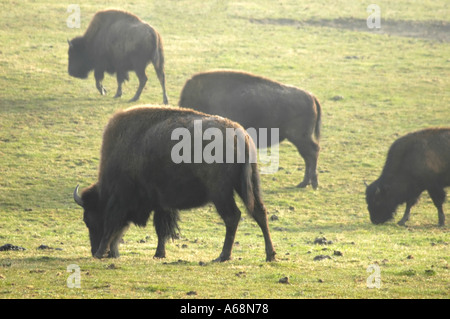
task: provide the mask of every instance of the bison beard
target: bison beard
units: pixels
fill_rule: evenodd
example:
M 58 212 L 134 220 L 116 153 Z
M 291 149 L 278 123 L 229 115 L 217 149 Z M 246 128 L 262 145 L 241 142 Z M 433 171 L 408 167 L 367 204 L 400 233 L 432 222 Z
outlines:
M 321 119 L 321 107 L 317 98 L 312 94 L 295 87 L 286 85 L 245 72 L 221 70 L 200 73 L 187 80 L 182 90 L 178 106 L 194 109 L 205 113 L 223 116 L 239 123 L 246 129 L 252 128 L 257 129 L 270 129 L 275 128 L 279 129 L 279 142 L 286 139 L 293 143 L 304 160 L 305 164 L 305 171 L 303 181 L 296 186 L 303 188 L 310 184 L 315 190 L 318 186 L 317 165 L 319 153 L 319 146 Z M 258 148 L 260 139 L 258 135 Z
M 409 134 L 396 140 L 390 148 L 381 176 L 366 188 L 366 199 L 371 221 L 375 224 L 380 224 L 392 219 L 397 208 L 401 203 L 406 203 L 404 215 L 398 224 L 403 226 L 409 220 L 411 208 L 416 204 L 421 193 L 426 189 L 438 211 L 439 226 L 443 226 L 445 222 L 443 207 L 446 195 L 444 188 L 450 185 L 450 128 L 437 128 L 433 129 L 427 129 Z
M 139 86 L 134 96 L 130 101 L 138 100 L 148 79 L 145 72 L 147 65 L 152 62 L 163 91 L 163 103 L 168 104 L 165 86 L 164 57 L 162 38 L 155 29 L 132 14 L 118 10 L 105 10 L 96 13 L 84 35 L 68 41 L 69 49 L 68 73 L 72 76 L 83 79 L 88 77 L 89 72 L 93 70 L 97 89 L 103 95 L 107 93 L 102 84 L 105 72 L 112 74 L 116 73 L 118 86 L 114 98 L 122 97 L 122 83 L 128 79 L 128 71 L 134 71 L 139 79 Z
M 226 119 L 208 115 L 191 110 L 157 107 L 141 106 L 118 112 L 111 118 L 104 132 L 98 181 L 78 195 L 78 185 L 74 192 L 74 201 L 84 208 L 84 220 L 89 231 L 92 255 L 101 259 L 107 252 L 109 257 L 119 257 L 118 247 L 123 234 L 131 223 L 145 227 L 151 212 L 155 212 L 153 218 L 158 240 L 155 258 L 165 258 L 165 242 L 170 238 L 175 238 L 178 227 L 178 210 L 199 207 L 209 202 L 213 203 L 226 225 L 226 233 L 222 252 L 216 261 L 225 261 L 230 259 L 233 244 L 241 213 L 234 199 L 234 191 L 241 197 L 249 214 L 256 220 L 264 235 L 267 262 L 274 260 L 275 253 L 268 228 L 267 213 L 260 195 L 258 169 L 256 163 L 249 163 L 250 153 L 256 151 L 251 139 L 245 134 L 245 163 L 185 163 L 175 164 L 171 158 L 171 149 L 176 142 L 170 139 L 173 129 L 185 127 L 192 133 L 194 120 L 202 120 L 205 128 L 212 127 L 220 129 L 225 134 L 226 128 L 233 128 L 245 131 L 238 124 Z M 240 151 L 234 143 L 236 153 Z

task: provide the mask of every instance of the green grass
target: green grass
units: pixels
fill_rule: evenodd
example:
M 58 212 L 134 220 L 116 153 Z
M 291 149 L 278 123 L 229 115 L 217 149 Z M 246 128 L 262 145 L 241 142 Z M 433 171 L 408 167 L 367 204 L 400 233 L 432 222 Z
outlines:
M 124 237 L 119 260 L 96 260 L 91 257 L 87 230 L 82 220 L 82 212 L 72 199 L 73 188 L 79 183 L 83 188 L 96 180 L 102 131 L 109 117 L 117 110 L 130 106 L 126 101 L 132 97 L 137 87 L 136 77 L 131 73 L 121 100 L 114 100 L 115 78 L 107 75 L 104 82 L 109 94 L 103 98 L 96 91 L 92 74 L 87 81 L 71 78 L 67 73 L 67 40 L 83 33 L 94 13 L 104 8 L 91 1 L 79 1 L 81 12 L 81 30 L 66 27 L 67 6 L 49 1 L 9 1 L 2 4 L 0 39 L 0 246 L 8 243 L 24 247 L 24 251 L 0 252 L 0 298 L 444 298 L 448 299 L 450 288 L 449 254 L 450 236 L 447 227 L 437 227 L 437 212 L 426 193 L 412 212 L 407 228 L 396 226 L 395 221 L 379 226 L 370 224 L 364 197 L 364 181 L 371 182 L 380 174 L 389 145 L 402 134 L 430 126 L 448 126 L 450 117 L 450 43 L 443 41 L 313 25 L 305 21 L 344 19 L 355 21 L 367 19 L 366 6 L 356 1 L 336 1 L 331 5 L 326 1 L 228 1 L 159 1 L 109 2 L 110 6 L 132 11 L 154 26 L 164 36 L 167 86 L 170 103 L 175 107 L 184 81 L 195 72 L 219 68 L 242 69 L 311 91 L 320 99 L 323 109 L 323 119 L 318 190 L 293 188 L 303 176 L 303 161 L 290 143 L 283 142 L 280 148 L 280 171 L 272 175 L 262 175 L 263 195 L 270 216 L 276 215 L 279 220 L 271 220 L 270 225 L 278 261 L 266 264 L 262 234 L 254 221 L 244 214 L 238 230 L 233 261 L 219 264 L 210 262 L 220 254 L 226 228 L 211 205 L 181 213 L 181 238 L 167 244 L 167 260 L 153 260 L 156 238 L 151 219 L 147 228 L 131 227 Z M 407 1 L 378 1 L 382 16 L 382 27 L 392 21 L 441 21 L 448 26 L 448 4 L 444 1 L 421 1 L 412 5 Z M 151 65 L 148 69 L 149 80 L 139 103 L 160 103 L 163 95 Z M 78 264 L 81 270 L 81 289 L 67 288 L 67 265 Z M 368 266 L 374 264 L 381 268 L 381 288 L 367 288 Z M 313 244 L 316 237 L 325 237 L 333 243 L 325 246 Z M 62 250 L 38 250 L 41 244 Z M 314 262 L 317 255 L 327 255 L 332 258 Z M 289 284 L 278 283 L 282 277 L 289 277 Z

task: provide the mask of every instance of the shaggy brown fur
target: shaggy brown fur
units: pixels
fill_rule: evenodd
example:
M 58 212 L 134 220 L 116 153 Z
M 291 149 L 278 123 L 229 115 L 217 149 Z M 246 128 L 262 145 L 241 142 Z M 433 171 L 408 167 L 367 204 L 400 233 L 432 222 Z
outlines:
M 81 196 L 75 191 L 74 200 L 84 208 L 84 220 L 89 230 L 92 252 L 95 257 L 101 258 L 109 249 L 111 257 L 119 257 L 118 246 L 122 235 L 130 223 L 145 226 L 151 212 L 154 211 L 154 225 L 159 239 L 155 257 L 161 258 L 165 257 L 165 241 L 176 234 L 179 209 L 196 208 L 212 201 L 226 225 L 226 234 L 223 249 L 218 261 L 229 260 L 241 213 L 234 199 L 234 191 L 241 197 L 250 215 L 256 220 L 264 235 L 267 261 L 273 260 L 275 255 L 268 227 L 266 210 L 260 195 L 257 164 L 249 162 L 250 154 L 257 151 L 249 135 L 243 135 L 245 139 L 245 151 L 234 146 L 234 153 L 245 152 L 246 161 L 242 163 L 174 163 L 171 150 L 179 142 L 172 139 L 172 132 L 178 128 L 187 129 L 194 137 L 194 121 L 201 120 L 203 124 L 203 129 L 211 128 L 220 129 L 225 140 L 226 128 L 232 128 L 245 132 L 240 125 L 229 120 L 186 109 L 141 106 L 118 112 L 111 118 L 104 132 L 98 181 L 82 192 Z
M 85 79 L 93 69 L 97 88 L 103 96 L 106 92 L 102 84 L 105 72 L 116 73 L 118 86 L 115 98 L 122 96 L 122 82 L 128 80 L 128 71 L 134 71 L 139 79 L 139 87 L 131 101 L 138 100 L 147 81 L 145 70 L 148 64 L 152 62 L 163 90 L 163 103 L 168 104 L 165 86 L 164 57 L 163 45 L 161 36 L 154 28 L 131 13 L 118 10 L 105 10 L 96 13 L 84 35 L 73 39 L 69 43 L 69 56 L 68 71 L 71 76 Z
M 279 128 L 279 142 L 286 139 L 294 144 L 305 161 L 305 172 L 303 180 L 297 187 L 305 187 L 310 184 L 316 189 L 318 185 L 317 172 L 321 119 L 321 105 L 315 96 L 298 88 L 282 84 L 272 80 L 244 72 L 238 71 L 219 70 L 196 74 L 186 81 L 178 104 L 182 107 L 192 108 L 210 114 L 214 114 L 226 117 L 241 124 L 245 129 L 252 128 L 258 130 L 262 128 L 270 129 Z M 269 136 L 267 146 L 271 140 Z
M 444 188 L 450 185 L 450 128 L 431 128 L 408 134 L 400 138 L 393 143 L 389 150 L 386 162 L 380 177 L 366 188 L 366 199 L 371 221 L 375 224 L 383 223 L 393 218 L 396 208 L 401 204 L 406 202 L 405 214 L 398 224 L 403 225 L 409 220 L 411 207 L 415 204 L 423 191 L 427 190 L 438 211 L 439 225 L 443 226 L 445 222 L 445 217 L 443 209 L 443 205 L 446 195 Z

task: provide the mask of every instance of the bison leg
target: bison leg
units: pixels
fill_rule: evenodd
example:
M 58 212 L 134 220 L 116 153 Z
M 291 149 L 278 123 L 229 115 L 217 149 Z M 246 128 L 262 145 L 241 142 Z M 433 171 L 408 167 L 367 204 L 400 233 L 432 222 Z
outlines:
M 108 237 L 103 236 L 101 241 L 99 247 L 94 255 L 94 257 L 99 259 L 103 258 L 109 249 L 111 240 L 108 235 Z
M 104 78 L 104 73 L 103 71 L 95 70 L 94 73 L 94 77 L 96 81 L 96 87 L 102 96 L 106 94 L 106 89 L 103 87 L 102 82 Z
M 295 145 L 298 151 L 303 158 L 305 163 L 305 174 L 302 182 L 296 186 L 300 188 L 303 188 L 310 184 L 316 190 L 318 186 L 317 169 L 317 165 L 320 147 L 318 143 L 314 140 L 313 135 L 314 128 L 307 117 L 304 118 L 294 118 L 285 125 L 283 129 L 283 135 L 291 142 Z
M 101 241 L 99 247 L 94 255 L 94 257 L 99 259 L 103 258 L 105 254 L 109 248 L 110 240 L 109 236 L 107 237 L 103 236 Z
M 317 169 L 317 165 L 319 150 L 318 144 L 313 141 L 309 139 L 299 140 L 293 142 L 296 146 L 300 154 L 303 158 L 305 163 L 305 172 L 304 177 L 302 182 L 296 186 L 300 188 L 303 188 L 310 184 L 312 185 L 313 189 L 317 189 L 318 185 Z
M 411 200 L 406 202 L 406 206 L 404 214 L 402 218 L 397 224 L 401 226 L 405 226 L 405 223 L 409 220 L 410 216 L 410 212 L 413 205 L 414 207 L 415 203 L 416 205 L 417 199 L 416 197 Z
M 443 204 L 445 200 L 446 194 L 444 190 L 442 189 L 435 189 L 431 190 L 427 190 L 432 200 L 438 211 L 438 216 L 439 226 L 444 226 L 445 224 L 445 217 L 443 209 Z
M 114 97 L 115 98 L 120 98 L 122 95 L 122 82 L 119 82 L 118 80 L 118 85 L 116 93 Z
M 120 230 L 115 233 L 110 243 L 110 250 L 108 256 L 110 258 L 119 258 L 120 256 L 118 248 L 120 243 L 121 243 L 123 234 L 125 233 L 129 226 L 127 225 Z
M 241 213 L 235 202 L 234 198 L 232 196 L 227 200 L 213 201 L 219 214 L 225 222 L 226 229 L 226 233 L 223 248 L 221 253 L 219 257 L 213 261 L 217 262 L 223 262 L 231 259 L 232 248 L 234 242 L 237 229 L 240 219 Z
M 125 72 L 118 71 L 116 76 L 117 80 L 117 84 L 118 84 L 117 90 L 115 95 L 114 98 L 118 98 L 122 96 L 122 84 L 128 77 L 127 73 Z
M 262 230 L 265 242 L 266 261 L 274 261 L 276 253 L 275 252 L 271 238 L 268 223 L 266 210 L 263 204 L 257 199 L 256 200 L 254 210 L 251 214 L 261 229 Z
M 145 86 L 148 79 L 145 73 L 145 67 L 141 69 L 136 69 L 135 72 L 139 80 L 139 86 L 135 94 L 135 96 L 128 102 L 133 102 L 138 100 L 141 94 L 143 89 Z
M 122 237 L 124 233 L 128 228 L 128 224 L 113 230 L 105 230 L 100 243 L 99 247 L 93 257 L 102 259 L 108 251 L 108 257 L 113 258 L 117 258 L 120 256 L 118 251 L 118 247 L 120 243 Z
M 165 258 L 166 253 L 165 249 L 165 245 L 166 241 L 170 238 L 176 238 L 177 235 L 179 215 L 177 210 L 165 210 L 161 208 L 155 209 L 154 218 L 154 225 L 158 238 L 158 242 L 156 252 L 153 258 Z

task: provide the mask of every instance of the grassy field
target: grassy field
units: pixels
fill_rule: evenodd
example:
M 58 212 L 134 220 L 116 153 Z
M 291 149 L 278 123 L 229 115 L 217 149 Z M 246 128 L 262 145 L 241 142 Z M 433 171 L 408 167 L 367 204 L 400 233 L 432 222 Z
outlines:
M 437 212 L 426 192 L 413 210 L 407 227 L 396 226 L 404 205 L 393 222 L 377 226 L 370 224 L 364 196 L 364 181 L 371 182 L 379 176 L 390 144 L 401 135 L 421 128 L 450 125 L 450 4 L 446 1 L 376 1 L 381 10 L 381 30 L 370 30 L 366 24 L 368 2 L 352 1 L 236 0 L 222 0 L 108 1 L 108 6 L 99 5 L 96 1 L 79 1 L 81 28 L 68 28 L 68 2 L 37 1 L 3 1 L 0 22 L 0 245 L 11 244 L 27 249 L 16 251 L 0 251 L 0 298 L 284 298 L 450 298 L 450 236 L 448 226 L 438 227 Z M 109 94 L 101 97 L 96 90 L 92 74 L 87 80 L 72 79 L 67 72 L 67 40 L 83 33 L 95 12 L 109 7 L 121 8 L 135 13 L 155 27 L 164 38 L 168 97 L 171 105 L 176 107 L 181 89 L 186 79 L 196 72 L 220 68 L 245 70 L 311 91 L 320 99 L 323 110 L 318 190 L 295 188 L 303 176 L 304 163 L 291 143 L 283 142 L 280 147 L 280 169 L 276 174 L 262 175 L 263 197 L 268 210 L 273 241 L 277 252 L 277 262 L 266 263 L 262 233 L 254 221 L 244 213 L 238 231 L 232 261 L 218 264 L 210 262 L 220 254 L 225 232 L 224 225 L 212 206 L 181 212 L 180 238 L 168 244 L 166 260 L 153 260 L 157 236 L 150 220 L 147 228 L 131 227 L 124 237 L 120 259 L 95 259 L 91 257 L 87 229 L 82 220 L 82 210 L 73 202 L 72 191 L 78 183 L 84 188 L 96 180 L 102 131 L 109 118 L 116 110 L 126 108 L 137 87 L 137 80 L 133 73 L 125 85 L 122 99 L 112 99 L 116 86 L 115 78 L 107 75 L 104 82 Z M 150 65 L 147 70 L 149 81 L 141 96 L 140 104 L 162 103 L 161 89 L 153 69 Z M 67 282 L 74 278 L 67 270 L 68 265 L 78 265 L 82 288 L 69 288 Z M 314 244 L 315 238 L 326 237 L 327 245 Z M 381 281 L 379 287 L 371 288 L 375 274 Z M 315 261 L 318 255 L 329 256 Z M 287 283 L 279 282 L 287 276 Z

